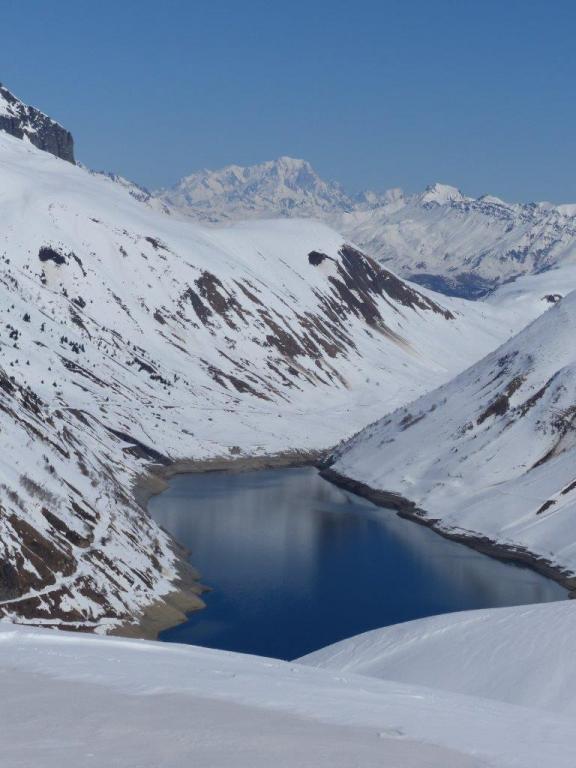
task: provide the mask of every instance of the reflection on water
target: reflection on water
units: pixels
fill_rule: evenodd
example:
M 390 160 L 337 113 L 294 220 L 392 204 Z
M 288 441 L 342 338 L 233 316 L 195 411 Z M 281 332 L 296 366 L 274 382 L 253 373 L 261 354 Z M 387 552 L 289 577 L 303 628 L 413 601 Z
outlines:
M 187 623 L 163 633 L 160 639 L 291 659 L 341 639 L 377 627 L 448 611 L 549 601 L 567 597 L 564 589 L 527 569 L 504 564 L 444 539 L 426 528 L 400 518 L 324 481 L 313 468 L 257 471 L 239 474 L 214 472 L 174 478 L 166 492 L 150 501 L 151 515 L 191 551 L 191 561 L 202 573 L 203 581 L 214 589 L 206 595 L 207 609 L 191 615 Z

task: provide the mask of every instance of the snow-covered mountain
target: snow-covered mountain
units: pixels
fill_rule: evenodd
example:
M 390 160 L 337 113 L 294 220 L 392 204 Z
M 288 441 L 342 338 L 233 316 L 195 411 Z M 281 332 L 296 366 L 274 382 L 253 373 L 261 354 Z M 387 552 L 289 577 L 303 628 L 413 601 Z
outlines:
M 89 173 L 111 184 L 117 185 L 121 187 L 126 191 L 136 200 L 146 205 L 154 210 L 170 215 L 173 213 L 174 209 L 162 202 L 160 198 L 152 193 L 145 187 L 133 182 L 118 174 L 104 171 L 96 171 L 87 167 L 83 164 L 79 163 L 80 166 Z
M 489 195 L 476 198 L 467 197 L 454 187 L 436 184 L 421 194 L 407 195 L 398 194 L 391 203 L 348 213 L 333 222 L 348 236 L 370 252 L 382 263 L 388 265 L 402 275 L 430 288 L 448 294 L 477 298 L 498 285 L 522 275 L 541 273 L 556 267 L 576 263 L 576 206 L 543 203 L 511 204 Z
M 16 97 L 4 86 L 0 82 L 0 131 L 4 131 L 18 138 L 27 140 L 37 147 L 74 164 L 74 144 L 72 135 L 57 122 L 35 108 L 25 104 Z
M 383 418 L 337 451 L 333 470 L 372 489 L 390 492 L 390 500 L 406 512 L 456 537 L 467 538 L 485 549 L 495 543 L 498 549 L 521 561 L 536 558 L 535 564 L 545 572 L 549 566 L 566 575 L 573 589 L 576 584 L 576 431 L 575 427 L 576 409 L 576 292 L 572 292 L 498 349 L 444 386 Z
M 397 188 L 382 194 L 368 192 L 348 196 L 340 185 L 323 181 L 307 162 L 286 157 L 251 167 L 230 166 L 218 171 L 202 171 L 183 178 L 175 187 L 153 194 L 168 206 L 196 219 L 214 223 L 250 218 L 311 217 L 326 221 L 403 277 L 449 295 L 478 298 L 498 285 L 521 275 L 539 273 L 576 260 L 576 206 L 543 203 L 511 204 L 489 195 L 473 198 L 448 185 L 433 184 L 420 194 L 407 195 Z
M 439 301 L 394 277 L 323 224 L 300 221 L 258 222 L 211 230 L 149 209 L 120 186 L 0 132 L 0 215 L 2 225 L 0 239 L 0 427 L 2 431 L 0 545 L 0 614 L 24 621 L 105 629 L 138 613 L 156 600 L 171 595 L 182 576 L 190 582 L 169 539 L 135 504 L 132 484 L 151 462 L 163 465 L 177 460 L 271 454 L 279 451 L 326 449 L 387 411 L 440 383 L 495 346 L 517 322 L 515 312 L 455 300 Z
M 357 203 L 345 193 L 339 184 L 322 180 L 307 161 L 287 157 L 281 157 L 277 160 L 246 167 L 231 165 L 217 171 L 203 170 L 182 178 L 174 187 L 159 191 L 156 195 L 165 203 L 199 220 L 210 222 L 218 222 L 262 218 L 294 217 L 324 219 L 327 215 L 353 210 Z

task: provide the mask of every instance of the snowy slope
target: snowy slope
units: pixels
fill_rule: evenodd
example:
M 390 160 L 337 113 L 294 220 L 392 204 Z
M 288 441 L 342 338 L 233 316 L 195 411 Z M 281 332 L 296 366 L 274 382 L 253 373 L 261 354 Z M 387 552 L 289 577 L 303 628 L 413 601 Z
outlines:
M 174 214 L 174 209 L 169 207 L 147 189 L 117 174 L 101 171 L 95 171 L 79 163 L 80 166 L 89 173 L 111 184 L 118 185 L 128 192 L 134 199 L 146 205 L 154 210 L 170 215 Z
M 531 553 L 556 567 L 576 574 L 576 480 L 575 461 L 576 433 L 573 422 L 576 415 L 576 292 L 572 292 L 504 345 L 442 387 L 381 419 L 337 451 L 333 470 L 368 486 L 398 494 L 417 506 L 412 512 L 434 522 L 441 529 L 454 534 L 486 537 L 521 555 Z
M 2 763 L 13 768 L 59 768 L 64 764 L 122 768 L 179 768 L 190 763 L 201 768 L 267 768 L 272 764 L 281 768 L 337 768 L 391 766 L 406 768 L 572 768 L 576 762 L 576 736 L 571 715 L 522 706 L 342 672 L 312 669 L 303 665 L 192 647 L 0 626 L 0 716 L 2 723 Z
M 397 188 L 382 194 L 368 192 L 350 196 L 337 184 L 322 180 L 307 161 L 285 158 L 248 167 L 232 166 L 216 171 L 203 170 L 181 179 L 173 188 L 155 193 L 167 206 L 196 219 L 211 222 L 228 222 L 246 218 L 310 217 L 326 221 L 395 272 L 430 288 L 452 295 L 476 298 L 506 281 L 522 275 L 540 273 L 561 265 L 573 264 L 576 260 L 576 207 L 572 205 L 554 205 L 547 203 L 511 204 L 488 194 L 476 199 L 465 195 L 457 188 L 442 184 L 433 184 L 422 193 L 407 195 Z
M 278 451 L 326 449 L 380 415 L 445 380 L 496 345 L 518 321 L 514 312 L 457 301 L 441 302 L 415 290 L 345 243 L 340 235 L 320 223 L 297 221 L 261 222 L 207 230 L 148 209 L 122 188 L 0 132 L 0 345 L 0 425 L 4 447 L 0 461 L 0 559 L 8 565 L 0 573 L 0 613 L 24 621 L 107 629 L 172 591 L 182 572 L 170 541 L 134 504 L 131 485 L 149 462 L 168 463 L 176 459 L 270 454 Z
M 347 675 L 352 673 L 498 700 L 527 707 L 535 707 L 572 716 L 576 715 L 576 610 L 571 602 L 545 604 L 465 612 L 433 617 L 372 631 L 337 643 L 298 660 L 312 666 Z

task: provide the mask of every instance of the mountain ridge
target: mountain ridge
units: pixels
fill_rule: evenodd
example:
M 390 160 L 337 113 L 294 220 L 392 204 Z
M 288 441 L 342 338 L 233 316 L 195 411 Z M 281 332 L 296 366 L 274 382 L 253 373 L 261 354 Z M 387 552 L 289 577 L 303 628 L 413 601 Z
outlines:
M 153 209 L 213 225 L 229 224 L 241 220 L 271 218 L 311 218 L 324 221 L 407 279 L 444 294 L 474 299 L 480 298 L 504 283 L 576 262 L 576 204 L 510 203 L 488 194 L 475 198 L 450 185 L 433 183 L 420 193 L 408 194 L 397 188 L 381 193 L 369 191 L 349 195 L 338 182 L 323 180 L 306 160 L 284 157 L 250 166 L 229 165 L 217 171 L 203 170 L 184 177 L 173 187 L 152 192 L 116 174 L 104 174 L 110 181 L 126 188 L 134 198 Z M 74 142 L 71 134 L 58 123 L 37 109 L 26 105 L 0 84 L 0 129 L 74 164 Z

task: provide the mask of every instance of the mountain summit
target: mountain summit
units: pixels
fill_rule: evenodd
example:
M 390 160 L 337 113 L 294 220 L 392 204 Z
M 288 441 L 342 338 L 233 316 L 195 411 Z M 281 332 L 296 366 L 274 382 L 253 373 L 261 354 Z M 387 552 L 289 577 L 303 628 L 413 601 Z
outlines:
M 428 186 L 423 194 L 419 198 L 419 202 L 423 205 L 428 205 L 432 204 L 441 205 L 445 205 L 451 203 L 461 203 L 472 200 L 464 196 L 458 188 L 444 184 L 436 183 Z
M 164 202 L 197 218 L 208 221 L 234 220 L 252 218 L 304 217 L 325 218 L 327 214 L 354 210 L 355 201 L 345 193 L 339 184 L 323 180 L 307 161 L 284 156 L 277 159 L 246 167 L 230 165 L 216 171 L 202 170 L 181 179 L 174 187 L 160 191 L 158 195 Z
M 16 97 L 4 86 L 0 82 L 0 129 L 20 139 L 26 139 L 38 148 L 74 164 L 74 144 L 72 134 L 58 123 L 37 109 L 25 104 Z

